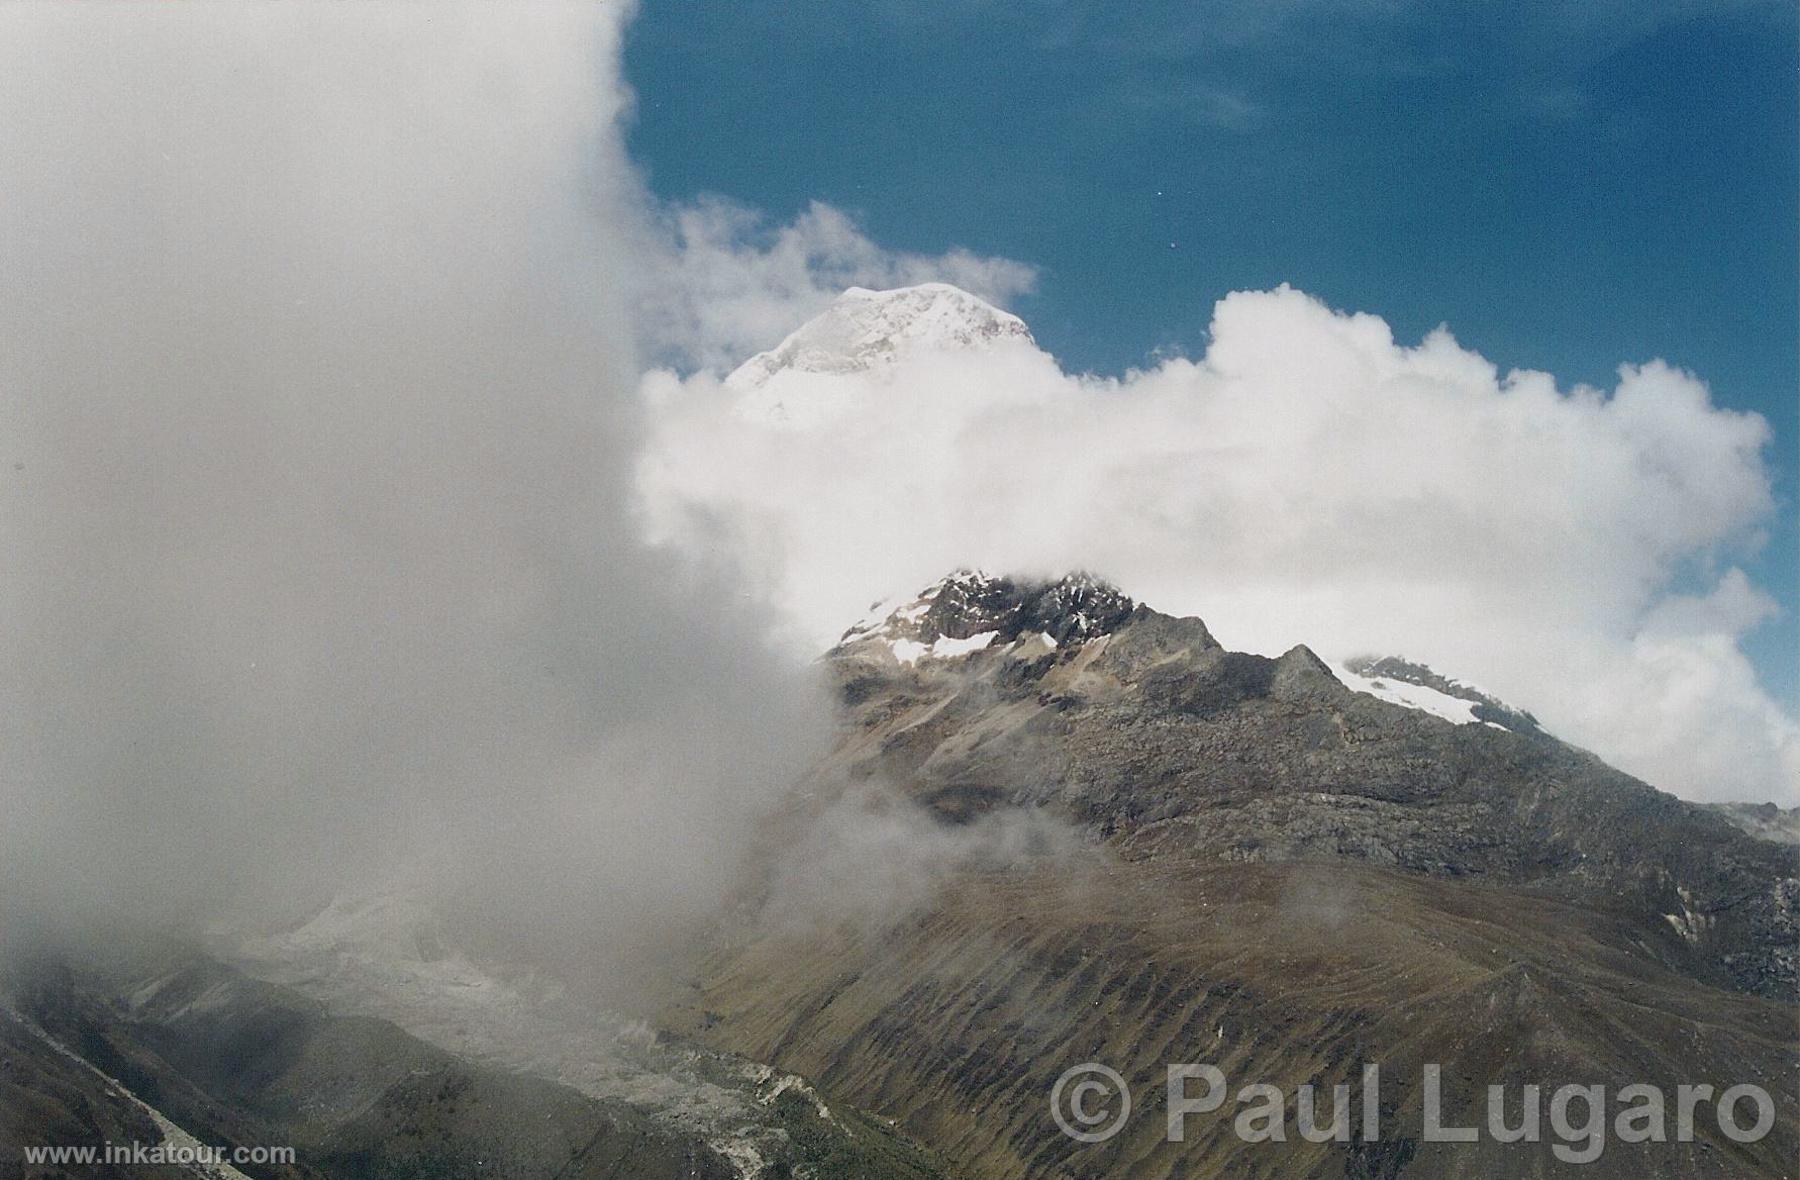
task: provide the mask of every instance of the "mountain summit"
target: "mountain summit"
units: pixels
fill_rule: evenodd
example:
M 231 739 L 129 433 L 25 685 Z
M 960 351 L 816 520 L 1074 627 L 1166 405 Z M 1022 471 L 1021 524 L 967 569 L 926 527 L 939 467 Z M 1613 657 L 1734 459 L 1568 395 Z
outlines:
M 911 349 L 964 349 L 1007 339 L 1035 343 L 1024 321 L 957 287 L 941 282 L 879 291 L 852 286 L 825 311 L 807 322 L 774 348 L 748 359 L 726 379 L 731 384 L 754 389 L 784 371 L 830 374 L 864 371 L 890 362 Z
M 872 641 L 885 644 L 903 664 L 924 656 L 941 658 L 973 652 L 994 644 L 1033 643 L 1046 652 L 1066 642 L 1082 642 L 1111 631 L 1133 613 L 1135 603 L 1111 584 L 1082 572 L 1047 582 L 1000 577 L 973 570 L 960 570 L 931 585 L 911 602 L 890 601 L 874 604 L 868 616 L 845 632 L 839 646 Z

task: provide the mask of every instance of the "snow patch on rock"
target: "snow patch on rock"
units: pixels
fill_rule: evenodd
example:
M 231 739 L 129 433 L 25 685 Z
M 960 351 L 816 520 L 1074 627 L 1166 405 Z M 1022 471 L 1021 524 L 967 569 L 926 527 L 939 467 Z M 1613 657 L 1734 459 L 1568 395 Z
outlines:
M 890 649 L 899 663 L 910 666 L 922 659 L 940 660 L 958 658 L 989 647 L 998 635 L 997 631 L 991 630 L 960 639 L 942 636 L 928 644 L 904 638 L 888 640 Z
M 1380 678 L 1371 678 L 1359 675 L 1340 664 L 1331 664 L 1332 673 L 1347 687 L 1392 703 L 1431 714 L 1459 724 L 1473 724 L 1480 720 L 1473 713 L 1476 702 L 1451 696 L 1428 687 Z

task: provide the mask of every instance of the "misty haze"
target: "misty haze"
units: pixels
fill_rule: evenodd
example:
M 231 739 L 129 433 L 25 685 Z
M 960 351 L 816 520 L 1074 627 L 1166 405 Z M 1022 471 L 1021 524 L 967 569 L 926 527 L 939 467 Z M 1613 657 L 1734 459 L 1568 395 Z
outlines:
M 661 3 L 22 3 L 0 14 L 0 1180 L 77 1177 L 887 1180 L 1114 1177 L 1800 1176 L 1800 612 L 1796 16 L 1785 4 L 1354 5 Z

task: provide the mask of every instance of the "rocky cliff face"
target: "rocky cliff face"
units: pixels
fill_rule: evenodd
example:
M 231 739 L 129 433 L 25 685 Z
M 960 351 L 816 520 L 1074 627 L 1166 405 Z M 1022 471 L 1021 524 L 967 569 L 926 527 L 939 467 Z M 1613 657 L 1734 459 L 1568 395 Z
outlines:
M 725 937 L 692 997 L 668 1018 L 723 1044 L 797 1069 L 904 1124 L 977 1173 L 1001 1176 L 1227 1174 L 1469 1176 L 1557 1174 L 1548 1146 L 1463 1150 L 1421 1142 L 1417 1064 L 1442 1062 L 1471 1118 L 1488 1085 L 1514 1081 L 1681 1084 L 1766 1079 L 1781 1091 L 1780 1141 L 1615 1149 L 1597 1174 L 1758 1175 L 1795 1147 L 1793 1008 L 1800 899 L 1800 849 L 1752 837 L 1720 815 L 1662 794 L 1544 733 L 1528 715 L 1417 667 L 1334 670 L 1302 645 L 1275 659 L 1224 650 L 1200 620 L 1167 617 L 1086 576 L 1042 583 L 962 573 L 856 624 L 824 660 L 843 702 L 843 738 L 806 792 L 814 810 L 860 783 L 888 783 L 952 830 L 1015 814 L 1055 816 L 1086 845 L 1082 854 L 945 872 L 924 909 L 877 941 L 848 930 L 801 934 L 748 921 Z M 1060 1069 L 1102 1059 L 1155 1091 L 1160 1061 L 1229 1060 L 1241 1081 L 1345 1081 L 1371 1060 L 1412 1080 L 1391 1091 L 1393 1132 L 1382 1148 L 1298 1145 L 1282 1155 L 1222 1132 L 1196 1143 L 1163 1144 L 1149 1131 L 1095 1148 L 1073 1144 L 1047 1123 L 1043 1103 Z M 1436 693 L 1413 704 L 1370 678 Z

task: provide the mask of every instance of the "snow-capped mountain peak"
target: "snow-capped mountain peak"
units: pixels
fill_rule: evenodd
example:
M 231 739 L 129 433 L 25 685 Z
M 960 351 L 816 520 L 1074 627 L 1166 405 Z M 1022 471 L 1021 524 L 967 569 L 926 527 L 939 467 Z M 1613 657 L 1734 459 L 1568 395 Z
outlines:
M 882 291 L 852 287 L 839 296 L 829 308 L 800 327 L 776 347 L 750 358 L 727 378 L 728 384 L 756 388 L 783 371 L 831 374 L 863 371 L 892 361 L 912 349 L 960 350 L 1006 340 L 1035 343 L 1024 321 L 955 286 L 936 282 Z
M 833 652 L 886 652 L 900 665 L 956 660 L 990 648 L 1017 656 L 1028 651 L 1033 658 L 1107 635 L 1136 618 L 1134 601 L 1106 581 L 1079 570 L 1052 581 L 998 576 L 978 570 L 960 569 L 909 598 L 902 596 L 873 604 L 867 614 L 845 632 Z M 1482 724 L 1530 736 L 1544 733 L 1535 717 L 1478 688 L 1440 674 L 1425 665 L 1398 657 L 1356 656 L 1335 664 L 1318 664 L 1321 671 L 1352 691 L 1461 725 Z M 1199 628 L 1205 646 L 1218 647 L 1199 620 L 1180 620 Z
M 875 604 L 868 615 L 844 633 L 839 649 L 867 643 L 885 647 L 900 664 L 912 665 L 923 659 L 952 659 L 994 646 L 1043 652 L 1068 644 L 1078 645 L 1116 629 L 1131 613 L 1136 603 L 1108 583 L 1081 571 L 1053 581 L 1023 580 L 964 569 L 939 580 L 910 601 L 898 599 Z

